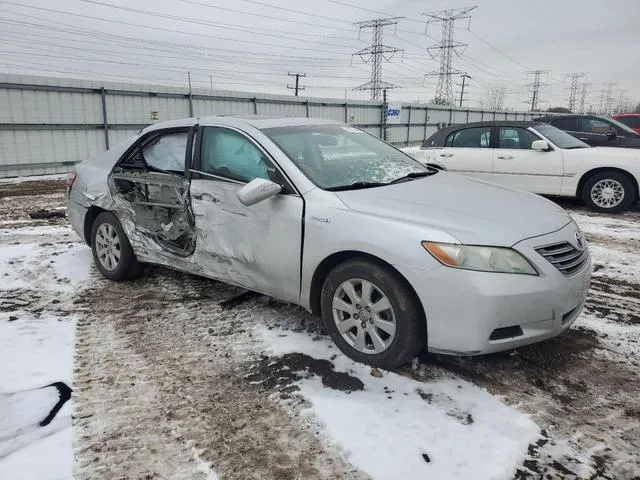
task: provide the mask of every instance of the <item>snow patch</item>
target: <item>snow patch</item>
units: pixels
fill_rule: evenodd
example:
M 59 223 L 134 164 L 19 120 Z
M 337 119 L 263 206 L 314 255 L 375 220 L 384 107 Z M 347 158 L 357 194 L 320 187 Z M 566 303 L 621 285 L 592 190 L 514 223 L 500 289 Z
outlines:
M 381 378 L 372 376 L 370 367 L 354 362 L 343 355 L 326 339 L 314 340 L 305 334 L 258 326 L 254 328 L 256 337 L 266 344 L 267 353 L 278 356 L 299 351 L 318 359 L 330 360 L 338 371 L 345 371 L 361 380 L 365 386 L 364 390 L 348 394 L 325 387 L 317 376 L 297 382 L 300 392 L 312 405 L 310 413 L 323 426 L 328 442 L 340 444 L 350 462 L 378 480 L 423 478 L 478 479 L 510 478 L 526 456 L 528 444 L 539 437 L 539 428 L 529 417 L 507 406 L 484 390 L 458 378 L 441 378 L 431 382 L 423 383 L 389 372 L 384 372 Z

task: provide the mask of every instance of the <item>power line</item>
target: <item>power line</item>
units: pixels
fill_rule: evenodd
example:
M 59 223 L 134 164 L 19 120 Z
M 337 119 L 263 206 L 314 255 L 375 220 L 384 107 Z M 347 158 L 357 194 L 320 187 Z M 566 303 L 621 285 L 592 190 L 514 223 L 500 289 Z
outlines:
M 41 7 L 35 7 L 14 2 L 4 2 L 4 4 L 12 5 L 16 5 L 28 8 L 56 13 L 106 22 L 111 23 L 130 26 L 158 31 L 162 31 L 187 35 L 203 38 L 210 38 L 216 40 L 225 40 L 233 42 L 252 44 L 262 46 L 270 46 L 280 48 L 290 48 L 287 46 L 243 39 L 238 39 L 208 34 L 191 32 L 148 25 L 134 23 L 117 20 L 107 19 L 99 17 L 63 11 Z M 319 48 L 295 47 L 299 50 L 307 50 L 317 52 Z M 343 55 L 343 52 L 324 50 L 325 53 L 334 53 Z M 244 30 L 243 33 L 253 33 L 250 31 Z M 351 48 L 346 45 L 345 48 Z M 291 40 L 291 38 L 285 38 Z
M 458 57 L 468 45 L 457 42 L 454 42 L 454 23 L 458 20 L 471 18 L 469 12 L 476 8 L 476 6 L 447 10 L 423 14 L 431 19 L 426 23 L 440 22 L 442 25 L 442 31 L 440 43 L 426 49 L 434 59 L 440 56 L 440 67 L 439 72 L 433 72 L 426 74 L 429 76 L 438 76 L 438 83 L 435 96 L 436 103 L 453 104 L 452 75 L 464 73 L 452 68 L 452 59 L 454 52 Z
M 382 44 L 383 34 L 383 30 L 385 26 L 396 25 L 402 17 L 392 17 L 390 18 L 383 18 L 360 22 L 356 23 L 361 31 L 368 28 L 372 28 L 372 44 L 364 48 L 353 54 L 361 57 L 365 63 L 371 63 L 371 80 L 355 88 L 355 90 L 371 90 L 371 99 L 376 101 L 380 99 L 380 92 L 384 89 L 395 88 L 395 85 L 382 81 L 382 59 L 389 61 L 397 52 L 404 52 L 404 50 L 388 46 Z
M 70 33 L 74 35 L 85 36 L 110 40 L 110 41 L 117 40 L 125 41 L 129 43 L 134 42 L 147 48 L 151 45 L 167 46 L 173 48 L 178 47 L 184 51 L 190 49 L 195 49 L 199 51 L 220 51 L 232 54 L 242 54 L 244 58 L 261 58 L 290 59 L 298 61 L 336 62 L 340 59 L 329 57 L 315 57 L 290 55 L 270 53 L 262 53 L 258 54 L 252 51 L 212 47 L 208 45 L 192 45 L 180 43 L 141 39 L 137 38 L 100 32 L 93 30 L 88 30 L 68 29 L 56 27 L 49 25 L 11 20 L 0 20 L 0 23 L 59 32 Z M 175 30 L 168 30 L 172 32 L 206 37 L 208 35 L 203 35 Z M 38 17 L 21 14 L 20 15 L 41 20 L 45 20 Z M 70 25 L 65 23 L 56 21 L 48 21 L 50 22 L 62 25 Z M 234 56 L 228 58 L 238 58 Z

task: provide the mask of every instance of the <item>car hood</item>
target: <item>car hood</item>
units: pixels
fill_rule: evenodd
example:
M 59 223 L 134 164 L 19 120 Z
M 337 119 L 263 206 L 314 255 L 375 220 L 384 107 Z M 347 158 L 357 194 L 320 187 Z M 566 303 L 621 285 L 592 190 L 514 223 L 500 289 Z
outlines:
M 640 158 L 640 152 L 634 149 L 619 147 L 612 147 L 598 146 L 596 147 L 569 149 L 564 149 L 563 154 L 575 155 L 583 157 L 587 156 L 597 158 L 602 161 L 606 160 L 606 158 L 618 158 L 623 159 L 636 158 Z
M 572 220 L 562 208 L 540 196 L 447 172 L 440 172 L 431 176 L 387 186 L 364 189 L 334 192 L 349 209 L 375 216 L 394 219 L 438 229 L 453 236 L 463 243 L 481 245 L 511 246 L 524 239 L 542 235 L 561 229 Z

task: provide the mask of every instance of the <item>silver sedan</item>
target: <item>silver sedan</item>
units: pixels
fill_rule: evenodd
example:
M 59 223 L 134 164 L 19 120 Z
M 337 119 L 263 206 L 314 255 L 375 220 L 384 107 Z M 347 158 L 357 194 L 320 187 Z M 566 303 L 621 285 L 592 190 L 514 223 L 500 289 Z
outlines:
M 338 122 L 300 118 L 208 117 L 160 123 L 149 127 L 96 158 L 78 164 L 68 179 L 68 212 L 73 227 L 92 248 L 96 266 L 105 277 L 118 282 L 139 275 L 141 263 L 159 264 L 232 284 L 300 305 L 321 316 L 337 346 L 354 360 L 391 368 L 410 360 L 420 349 L 459 355 L 480 354 L 517 347 L 556 336 L 569 327 L 582 310 L 591 273 L 591 261 L 584 237 L 567 212 L 541 197 L 426 167 L 392 146 L 363 131 Z

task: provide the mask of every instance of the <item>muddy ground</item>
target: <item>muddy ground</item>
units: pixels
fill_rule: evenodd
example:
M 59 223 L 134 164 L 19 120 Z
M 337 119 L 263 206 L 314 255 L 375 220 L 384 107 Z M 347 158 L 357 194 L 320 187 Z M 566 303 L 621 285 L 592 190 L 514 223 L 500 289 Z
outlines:
M 19 289 L 0 292 L 0 311 L 50 312 L 77 317 L 76 369 L 74 386 L 77 478 L 205 478 L 211 464 L 221 479 L 269 478 L 290 479 L 369 478 L 346 461 L 343 452 L 322 442 L 315 426 L 297 415 L 295 385 L 298 375 L 319 375 L 330 389 L 357 390 L 359 380 L 333 371 L 331 363 L 315 361 L 303 352 L 279 358 L 268 358 L 257 351 L 247 322 L 260 321 L 268 325 L 321 336 L 325 333 L 315 318 L 300 309 L 259 296 L 249 296 L 225 304 L 244 292 L 220 283 L 161 268 L 147 267 L 142 277 L 130 283 L 114 284 L 102 279 L 94 268 L 87 286 L 71 298 L 44 298 L 37 292 Z M 633 227 L 640 225 L 640 212 L 607 218 L 608 225 L 586 231 L 594 248 L 594 277 L 585 313 L 570 330 L 556 339 L 514 351 L 474 358 L 455 358 L 424 353 L 413 363 L 397 371 L 422 382 L 454 374 L 487 389 L 514 407 L 529 414 L 543 430 L 542 438 L 530 445 L 527 458 L 513 477 L 519 479 L 640 479 L 640 279 L 632 264 L 640 265 L 640 239 Z M 67 225 L 67 220 L 58 213 L 64 210 L 64 183 L 56 181 L 0 183 L 0 227 L 6 231 L 0 241 L 12 244 L 35 240 L 22 234 L 22 227 Z M 79 241 L 69 230 L 35 238 L 42 244 L 56 245 L 62 250 Z M 584 210 L 576 201 L 561 204 L 584 221 L 602 223 L 602 217 Z M 271 395 L 289 402 L 287 409 Z

